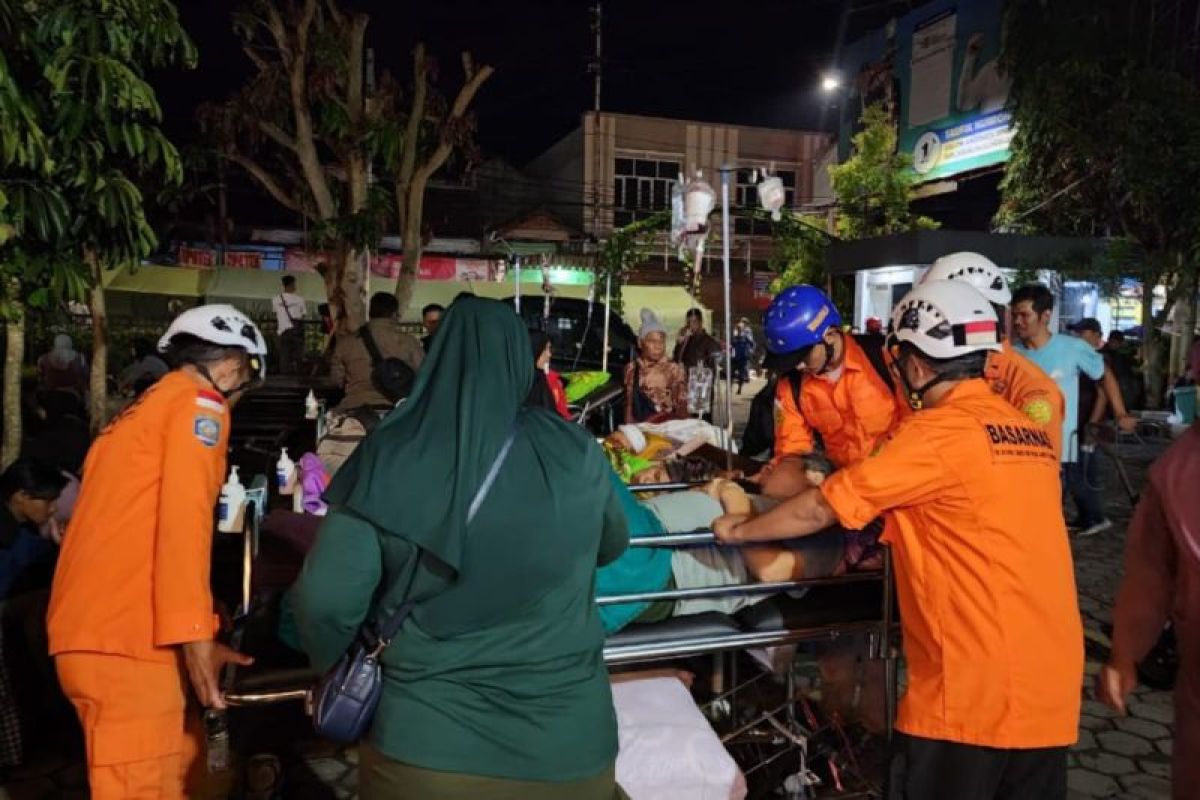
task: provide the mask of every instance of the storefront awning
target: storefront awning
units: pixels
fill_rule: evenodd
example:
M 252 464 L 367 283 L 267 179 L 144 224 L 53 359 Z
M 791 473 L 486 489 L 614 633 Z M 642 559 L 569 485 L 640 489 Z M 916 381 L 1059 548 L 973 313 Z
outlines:
M 204 295 L 204 288 L 211 276 L 211 271 L 186 269 L 153 265 L 143 265 L 131 270 L 125 267 L 103 271 L 102 279 L 104 287 L 107 291 L 118 291 L 157 294 L 186 297 L 199 297 Z
M 230 302 L 257 316 L 271 314 L 269 301 L 281 292 L 280 280 L 285 273 L 297 278 L 297 291 L 312 306 L 326 302 L 325 286 L 319 274 L 233 269 L 201 269 L 145 265 L 133 270 L 122 268 L 105 272 L 104 284 L 107 291 L 201 298 L 208 302 Z M 640 309 L 652 308 L 670 332 L 683 326 L 687 310 L 697 304 L 684 288 L 675 286 L 626 286 L 624 292 L 624 318 L 635 331 L 640 325 Z M 466 292 L 494 299 L 508 299 L 514 295 L 515 287 L 510 279 L 504 282 L 418 281 L 403 321 L 417 323 L 423 306 L 434 303 L 447 306 L 461 293 Z M 584 299 L 588 297 L 589 285 L 577 283 L 555 283 L 554 297 Z M 394 292 L 396 280 L 371 275 L 368 292 Z M 522 282 L 522 296 L 544 297 L 540 282 Z M 603 301 L 603 290 L 598 286 L 595 301 Z

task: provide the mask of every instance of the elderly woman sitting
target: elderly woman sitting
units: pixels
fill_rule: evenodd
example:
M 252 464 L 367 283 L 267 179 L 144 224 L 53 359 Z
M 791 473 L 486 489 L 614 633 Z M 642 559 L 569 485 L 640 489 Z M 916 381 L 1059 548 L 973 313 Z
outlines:
M 641 312 L 642 325 L 639 331 L 639 356 L 628 365 L 625 374 L 625 388 L 626 392 L 624 420 L 627 424 L 664 421 L 670 419 L 684 419 L 687 415 L 687 376 L 682 366 L 666 357 L 666 330 L 652 310 L 643 308 Z
M 837 527 L 814 536 L 749 547 L 709 546 L 672 549 L 645 547 L 630 548 L 619 559 L 597 572 L 597 596 L 742 584 L 754 581 L 789 581 L 832 576 L 855 566 L 856 553 L 849 552 L 845 533 Z M 643 537 L 705 529 L 722 513 L 759 513 L 813 485 L 819 485 L 832 470 L 832 465 L 821 456 L 810 455 L 785 458 L 762 479 L 762 495 L 748 495 L 736 484 L 718 479 L 699 490 L 664 494 L 639 503 L 614 473 L 612 479 L 633 537 Z M 730 596 L 724 597 L 601 606 L 600 612 L 607 633 L 613 633 L 632 621 L 651 622 L 675 616 L 713 611 L 732 613 L 763 598 L 759 597 Z

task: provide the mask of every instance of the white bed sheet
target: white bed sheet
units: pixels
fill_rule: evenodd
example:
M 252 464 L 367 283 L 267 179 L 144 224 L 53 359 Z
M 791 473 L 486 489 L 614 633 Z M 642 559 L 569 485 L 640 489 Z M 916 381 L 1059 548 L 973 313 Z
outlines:
M 621 682 L 613 686 L 614 704 L 618 721 L 620 749 L 616 765 L 617 781 L 633 800 L 743 800 L 747 793 L 745 778 L 680 680 L 667 676 Z

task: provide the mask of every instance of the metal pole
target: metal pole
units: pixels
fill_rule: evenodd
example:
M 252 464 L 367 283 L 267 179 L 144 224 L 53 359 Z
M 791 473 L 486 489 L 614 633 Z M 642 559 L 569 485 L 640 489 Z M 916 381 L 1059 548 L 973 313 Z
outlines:
M 732 382 L 728 373 L 732 360 L 731 314 L 730 239 L 730 216 L 729 212 L 731 167 L 727 164 L 721 168 L 723 274 L 724 302 L 724 358 L 726 370 L 725 421 L 726 439 L 725 443 L 727 470 L 732 470 L 733 425 L 732 406 L 733 401 L 732 390 Z
M 607 374 L 608 370 L 609 350 L 609 337 L 611 284 L 611 273 L 606 276 L 605 304 L 604 319 L 603 341 L 602 364 L 602 372 Z
M 593 110 L 599 113 L 601 106 L 602 50 L 602 3 L 597 0 L 593 7 L 594 54 L 590 69 L 594 76 L 594 97 Z
M 521 293 L 520 270 L 520 264 L 519 257 L 515 256 L 511 256 L 513 265 L 515 289 L 514 300 L 514 307 L 518 315 L 521 316 Z

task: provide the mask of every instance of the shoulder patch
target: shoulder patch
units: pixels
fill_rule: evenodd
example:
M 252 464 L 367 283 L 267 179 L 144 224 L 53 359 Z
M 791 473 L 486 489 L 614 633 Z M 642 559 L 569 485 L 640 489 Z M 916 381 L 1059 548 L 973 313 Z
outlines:
M 225 400 L 218 392 L 202 389 L 197 391 L 195 403 L 198 407 L 206 410 L 224 414 L 226 407 Z
M 221 425 L 220 421 L 207 414 L 196 413 L 194 420 L 193 428 L 195 437 L 206 447 L 214 447 L 219 443 L 221 432 Z
M 1030 401 L 1021 409 L 1028 418 L 1037 423 L 1044 426 L 1050 422 L 1052 417 L 1052 407 L 1049 401 L 1043 398 L 1039 398 Z

